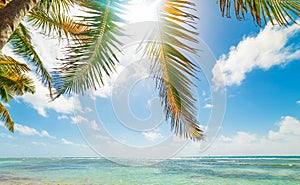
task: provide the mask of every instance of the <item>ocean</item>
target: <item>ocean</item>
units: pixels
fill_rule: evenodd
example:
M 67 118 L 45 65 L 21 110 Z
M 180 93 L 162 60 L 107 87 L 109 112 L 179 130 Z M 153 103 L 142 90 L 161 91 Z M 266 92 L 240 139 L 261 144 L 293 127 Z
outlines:
M 118 164 L 102 158 L 0 158 L 0 184 L 60 184 L 83 184 L 116 185 L 174 185 L 178 184 L 187 185 L 261 185 L 300 185 L 300 157 L 261 157 L 202 157 L 176 158 L 167 160 L 148 166 L 129 166 Z

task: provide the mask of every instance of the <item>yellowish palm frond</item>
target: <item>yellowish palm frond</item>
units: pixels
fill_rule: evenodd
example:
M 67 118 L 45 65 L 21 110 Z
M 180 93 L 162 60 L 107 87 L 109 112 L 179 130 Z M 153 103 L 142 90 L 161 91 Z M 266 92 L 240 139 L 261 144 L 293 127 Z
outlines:
M 33 80 L 23 72 L 29 72 L 29 69 L 26 64 L 20 63 L 15 60 L 12 58 L 4 55 L 0 55 L 0 87 L 1 93 L 0 95 L 2 100 L 6 102 L 10 101 L 11 98 L 15 95 L 22 95 L 27 92 L 31 93 L 35 93 L 35 88 Z
M 35 92 L 35 88 L 33 80 L 28 76 L 24 73 L 29 71 L 29 69 L 27 65 L 19 62 L 10 57 L 0 54 L 0 94 L 1 100 L 5 102 L 9 102 L 15 95 L 22 95 L 25 93 L 33 93 Z M 12 132 L 14 131 L 14 122 L 5 106 L 0 102 L 0 120 L 4 122 L 5 127 Z
M 156 85 L 159 90 L 159 95 L 166 114 L 166 119 L 170 120 L 172 129 L 174 129 L 175 134 L 195 140 L 200 140 L 204 137 L 197 120 L 197 101 L 194 97 L 192 90 L 195 86 L 193 82 L 193 78 L 196 79 L 196 73 L 199 69 L 186 53 L 193 54 L 197 54 L 197 49 L 191 45 L 198 44 L 196 28 L 194 26 L 198 17 L 191 13 L 195 11 L 195 4 L 184 0 L 164 0 L 161 5 L 159 12 L 159 24 L 154 32 L 150 36 L 146 45 L 146 54 L 153 62 L 152 70 L 154 78 L 156 79 Z
M 13 72 L 19 74 L 23 73 L 21 72 L 27 72 L 31 70 L 29 68 L 26 64 L 22 63 L 19 62 L 12 58 L 12 57 L 4 55 L 0 53 L 0 73 L 3 73 L 8 71 Z
M 11 132 L 14 132 L 14 122 L 11 117 L 8 111 L 4 105 L 0 102 L 0 120 L 4 122 L 4 126 Z
M 242 0 L 217 0 L 218 4 L 219 3 L 222 14 L 224 16 L 230 17 L 230 11 L 232 7 L 232 2 L 237 19 L 245 19 L 245 14 L 249 11 L 252 16 L 254 21 L 261 27 L 263 20 L 266 24 L 268 19 L 273 25 L 277 23 L 281 26 L 285 26 L 291 23 L 289 21 L 296 23 L 296 18 L 300 16 L 300 1 L 298 0 Z
M 85 39 L 86 38 L 81 35 L 86 32 L 90 29 L 87 25 L 80 24 L 80 23 L 75 21 L 75 20 L 65 13 L 61 12 L 62 13 L 52 11 L 48 12 L 43 11 L 43 10 L 36 9 L 32 11 L 31 11 L 29 16 L 28 17 L 28 21 L 33 24 L 34 28 L 41 29 L 45 35 L 51 36 L 55 36 L 60 40 L 64 38 L 69 39 L 69 37 L 75 41 L 81 42 L 81 38 Z

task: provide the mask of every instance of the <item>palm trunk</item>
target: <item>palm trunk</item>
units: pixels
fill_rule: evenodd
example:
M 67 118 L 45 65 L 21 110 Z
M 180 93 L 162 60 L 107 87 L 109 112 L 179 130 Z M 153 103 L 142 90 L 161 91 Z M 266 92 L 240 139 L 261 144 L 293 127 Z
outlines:
M 12 0 L 5 8 L 1 9 L 0 10 L 0 52 L 4 46 L 7 42 L 12 34 L 18 26 L 20 22 L 28 13 L 30 11 L 36 6 L 39 1 L 40 0 Z

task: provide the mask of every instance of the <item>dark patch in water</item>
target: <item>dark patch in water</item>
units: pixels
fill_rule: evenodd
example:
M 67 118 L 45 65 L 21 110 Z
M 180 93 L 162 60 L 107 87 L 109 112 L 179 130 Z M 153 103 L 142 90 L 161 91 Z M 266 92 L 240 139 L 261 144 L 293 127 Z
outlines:
M 214 176 L 223 178 L 227 178 L 254 179 L 262 180 L 264 179 L 269 180 L 267 179 L 274 180 L 300 180 L 294 176 L 281 176 L 268 174 L 270 167 L 271 169 L 278 168 L 282 169 L 291 168 L 300 172 L 300 169 L 298 165 L 293 165 L 273 162 L 271 161 L 268 163 L 264 163 L 252 162 L 256 164 L 249 163 L 249 161 L 238 160 L 236 161 L 227 161 L 225 160 L 221 161 L 213 159 L 204 160 L 198 159 L 200 160 L 184 160 L 176 161 L 178 160 L 173 160 L 166 161 L 161 164 L 157 164 L 156 167 L 161 169 L 162 174 L 172 175 L 175 174 L 183 174 L 190 175 L 191 178 L 196 178 L 199 176 L 196 174 L 200 174 L 204 176 Z M 257 169 L 266 170 L 266 172 L 257 173 L 257 172 L 242 171 L 246 169 L 251 169 L 255 170 Z M 226 169 L 234 169 L 233 173 L 228 173 Z M 213 169 L 221 169 L 221 171 L 216 171 Z
M 20 177 L 14 176 L 10 174 L 3 174 L 1 175 L 0 176 L 0 182 L 13 182 L 11 181 L 18 182 L 24 182 L 32 180 L 32 179 L 25 177 Z

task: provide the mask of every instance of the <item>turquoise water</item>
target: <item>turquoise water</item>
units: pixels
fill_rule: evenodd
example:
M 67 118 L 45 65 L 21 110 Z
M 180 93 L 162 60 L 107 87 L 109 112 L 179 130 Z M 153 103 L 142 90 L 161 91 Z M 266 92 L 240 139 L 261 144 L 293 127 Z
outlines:
M 231 185 L 246 185 L 250 184 L 265 185 L 300 185 L 300 157 L 207 157 L 201 158 L 177 158 L 168 160 L 149 166 L 125 166 L 100 158 L 23 158 L 6 158 L 0 159 L 0 184 L 15 184 L 19 183 L 36 184 L 104 184 L 108 185 L 115 184 L 124 184 L 133 185 L 152 184 L 157 185 L 161 184 L 165 185 L 181 184 L 188 185 L 192 184 Z

